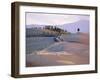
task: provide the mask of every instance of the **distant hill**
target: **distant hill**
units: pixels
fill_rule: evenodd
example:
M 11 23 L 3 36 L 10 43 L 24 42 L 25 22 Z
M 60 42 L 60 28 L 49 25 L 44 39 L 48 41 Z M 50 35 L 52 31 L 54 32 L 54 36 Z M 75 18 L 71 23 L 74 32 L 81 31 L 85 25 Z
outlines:
M 38 36 L 45 37 L 55 37 L 60 35 L 62 34 L 57 31 L 55 31 L 47 29 L 35 28 L 26 28 L 26 37 L 40 37 Z
M 46 26 L 58 26 L 56 27 L 60 26 L 62 25 L 46 25 L 34 24 L 29 24 L 31 25 L 26 25 L 26 28 L 30 28 L 41 27 L 42 28 Z M 59 28 L 60 28 L 61 27 L 59 27 Z
M 39 24 L 26 25 L 26 35 L 27 37 L 32 36 L 46 36 L 44 37 L 48 36 L 47 37 L 57 36 L 61 34 L 62 33 L 58 33 L 60 32 L 56 30 L 56 31 L 52 29 L 53 30 L 47 29 L 46 30 L 46 26 L 50 26 L 53 27 L 51 26 L 58 28 L 58 30 L 62 31 L 63 34 L 65 30 L 67 34 L 68 33 L 70 32 L 71 33 L 76 33 L 78 28 L 80 29 L 80 32 L 87 33 L 89 33 L 89 21 L 87 20 L 81 20 L 73 23 L 72 23 L 60 25 L 37 25 Z
M 26 25 L 26 28 L 34 28 L 38 27 L 42 28 L 46 25 L 40 25 L 36 24 L 32 24 L 30 25 Z

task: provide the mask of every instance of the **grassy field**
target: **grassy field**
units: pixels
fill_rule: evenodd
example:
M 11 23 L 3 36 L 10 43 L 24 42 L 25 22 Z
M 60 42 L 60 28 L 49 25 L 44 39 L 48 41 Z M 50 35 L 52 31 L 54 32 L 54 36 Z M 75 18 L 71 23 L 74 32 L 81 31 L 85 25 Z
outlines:
M 39 51 L 42 50 L 51 45 L 54 43 L 55 43 L 53 39 L 55 37 L 27 37 L 26 40 L 26 54 L 29 54 L 35 51 Z

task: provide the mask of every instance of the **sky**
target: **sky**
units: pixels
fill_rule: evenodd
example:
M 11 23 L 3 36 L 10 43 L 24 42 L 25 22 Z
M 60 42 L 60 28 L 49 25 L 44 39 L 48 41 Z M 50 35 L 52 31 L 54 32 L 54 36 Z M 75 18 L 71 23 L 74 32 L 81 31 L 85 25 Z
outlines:
M 83 22 L 79 23 L 80 25 L 82 23 L 82 25 L 85 25 L 85 23 L 87 24 L 86 27 L 82 27 L 81 31 L 82 30 L 85 28 L 85 32 L 86 32 L 90 31 L 88 30 L 89 28 L 89 24 L 88 26 L 89 22 L 89 17 L 91 16 L 87 15 L 82 15 L 76 14 L 78 15 L 74 14 L 57 14 L 43 13 L 36 13 L 32 12 L 34 13 L 30 12 L 27 12 L 26 15 L 26 25 L 35 25 L 33 24 L 37 25 L 35 24 L 40 25 L 59 25 L 70 24 L 77 23 L 79 21 L 85 21 L 85 22 L 81 23 Z M 70 30 L 72 29 L 64 26 L 64 29 L 70 29 L 68 30 L 73 32 L 73 30 Z M 78 28 L 78 26 L 75 27 Z

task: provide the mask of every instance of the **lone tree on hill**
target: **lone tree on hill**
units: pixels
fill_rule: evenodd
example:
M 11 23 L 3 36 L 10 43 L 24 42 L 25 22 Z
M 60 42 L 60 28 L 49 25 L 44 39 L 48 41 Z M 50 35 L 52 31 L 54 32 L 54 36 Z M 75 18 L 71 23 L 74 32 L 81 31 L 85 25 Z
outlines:
M 77 31 L 78 32 L 81 30 L 78 28 Z

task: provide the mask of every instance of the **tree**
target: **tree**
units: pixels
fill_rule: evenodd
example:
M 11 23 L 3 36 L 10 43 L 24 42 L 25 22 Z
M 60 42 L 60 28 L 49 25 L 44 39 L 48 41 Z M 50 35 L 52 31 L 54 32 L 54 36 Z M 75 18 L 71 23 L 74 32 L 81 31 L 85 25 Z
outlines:
M 78 28 L 77 31 L 78 32 L 81 30 Z

